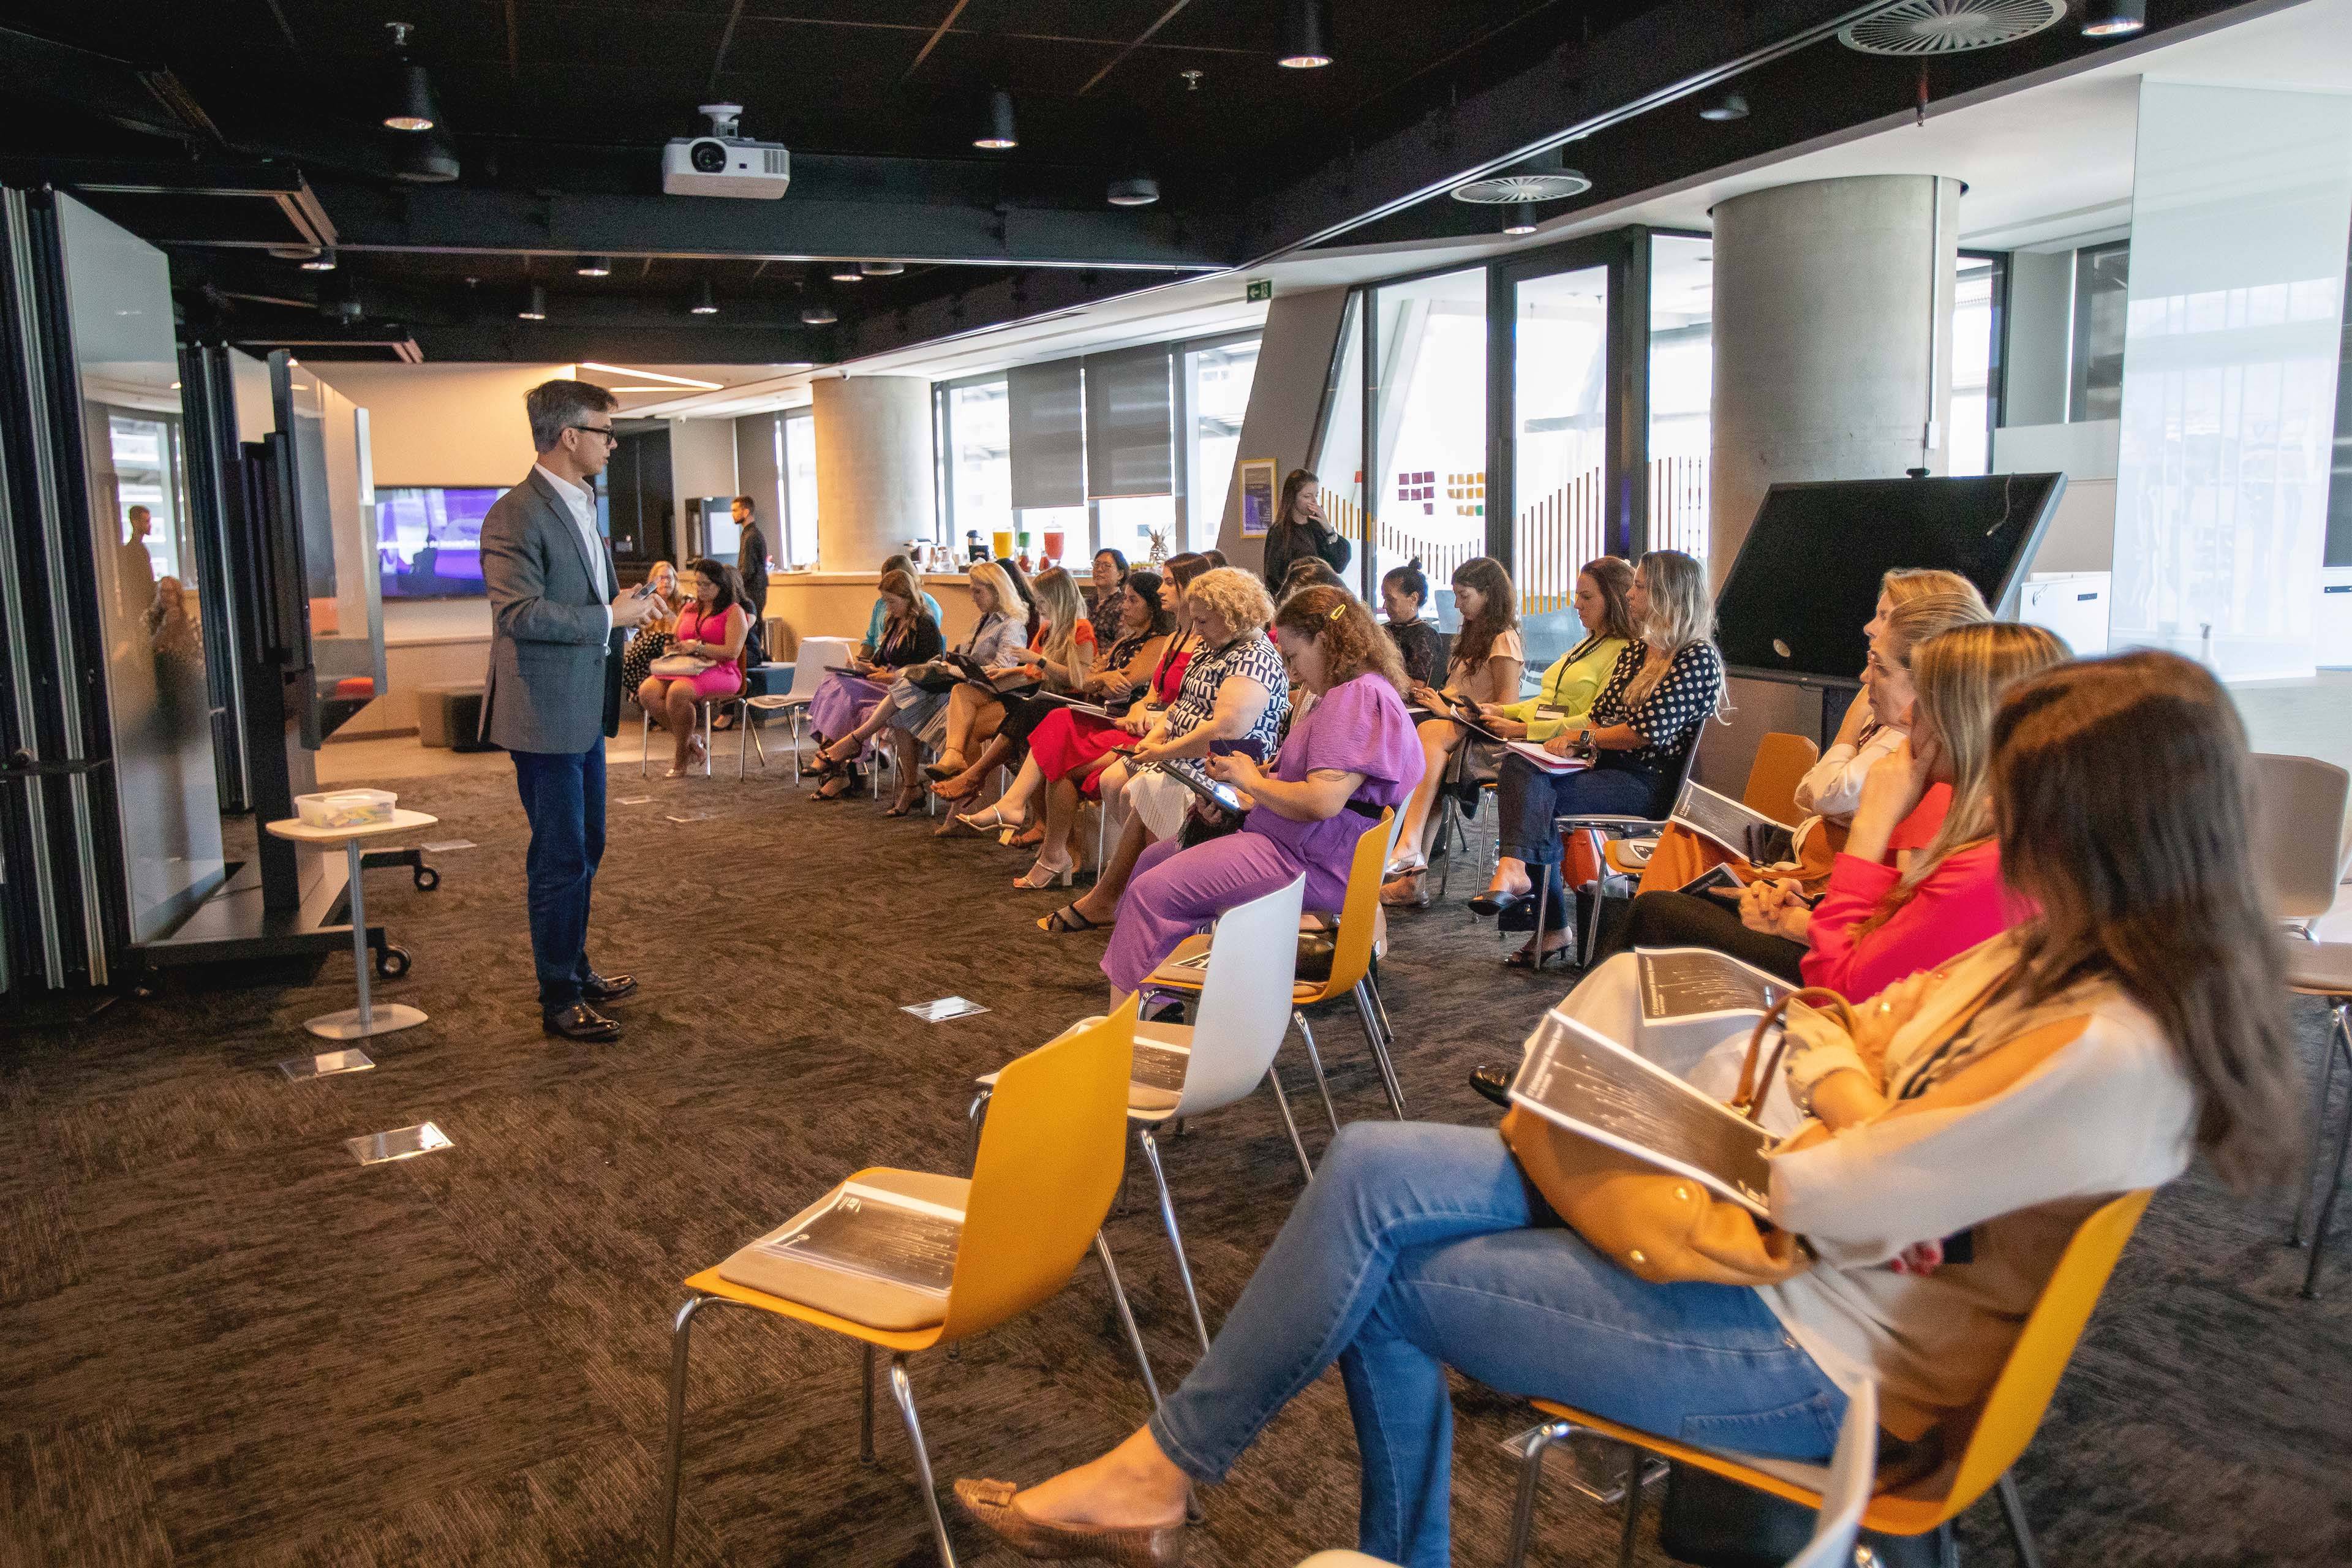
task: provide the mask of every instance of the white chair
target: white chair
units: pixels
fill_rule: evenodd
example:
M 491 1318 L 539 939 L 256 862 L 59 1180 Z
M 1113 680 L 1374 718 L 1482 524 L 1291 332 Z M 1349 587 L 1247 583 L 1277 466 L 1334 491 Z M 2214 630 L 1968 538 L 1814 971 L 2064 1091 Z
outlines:
M 846 667 L 856 646 L 850 639 L 824 637 L 807 637 L 799 641 L 792 687 L 782 697 L 752 698 L 751 706 L 762 712 L 783 711 L 790 717 L 793 749 L 793 783 L 800 784 L 802 769 L 802 723 L 812 698 L 832 667 Z
M 760 742 L 750 719 L 753 706 L 771 700 L 750 697 L 747 690 L 734 695 L 697 701 L 696 707 L 699 716 L 706 778 L 712 775 L 714 763 L 713 748 L 715 742 L 714 716 L 720 709 L 734 709 L 741 736 L 739 742 L 739 782 L 746 776 L 746 760 L 751 750 L 757 747 L 763 769 L 766 763 L 763 743 Z M 646 776 L 649 767 L 650 712 L 641 707 L 641 777 Z
M 1311 1181 L 1314 1172 L 1273 1064 L 1290 1022 L 1299 918 L 1306 883 L 1303 875 L 1283 888 L 1231 910 L 1221 917 L 1191 1026 L 1142 1022 L 1137 1026 L 1137 1072 L 1129 1089 L 1129 1119 L 1157 1187 L 1160 1209 L 1203 1352 L 1210 1340 L 1166 1181 L 1156 1131 L 1173 1120 L 1193 1118 L 1244 1100 L 1262 1084 L 1271 1089 L 1304 1176 Z M 996 1074 L 977 1079 L 982 1089 L 972 1109 L 975 1121 L 983 1112 Z M 1098 1020 L 1087 1018 L 1074 1027 L 1089 1027 Z

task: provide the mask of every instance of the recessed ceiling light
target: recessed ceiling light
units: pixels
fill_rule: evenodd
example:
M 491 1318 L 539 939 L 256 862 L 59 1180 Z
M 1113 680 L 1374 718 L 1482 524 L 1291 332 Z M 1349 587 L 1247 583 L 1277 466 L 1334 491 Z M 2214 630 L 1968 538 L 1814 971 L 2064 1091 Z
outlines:
M 719 310 L 712 284 L 707 279 L 701 285 L 697 300 L 689 308 L 690 313 L 700 315 L 716 315 Z
M 1000 88 L 991 91 L 980 132 L 972 145 L 982 150 L 1011 150 L 1018 145 L 1013 100 L 1010 93 Z
M 1284 53 L 1276 60 L 1281 67 L 1297 69 L 1318 68 L 1333 63 L 1329 45 L 1328 19 L 1324 0 L 1290 0 L 1286 8 Z
M 312 256 L 299 263 L 301 269 L 318 272 L 331 272 L 339 266 L 336 252 L 333 247 L 322 247 Z
M 905 264 L 896 261 L 865 261 L 858 264 L 859 270 L 865 277 L 878 278 L 899 276 L 906 271 Z
M 431 131 L 439 121 L 439 112 L 428 75 L 423 67 L 404 58 L 412 23 L 394 22 L 385 25 L 391 33 L 394 49 L 402 56 L 397 68 L 394 96 L 382 121 L 388 129 L 411 133 Z
M 543 286 L 533 283 L 530 288 L 525 304 L 518 312 L 519 320 L 539 321 L 546 320 L 546 300 Z
M 721 383 L 686 377 L 669 374 L 597 362 L 580 362 L 580 369 L 637 378 L 676 385 L 706 390 L 719 389 Z
M 1156 180 L 1148 174 L 1139 174 L 1109 182 L 1106 198 L 1110 205 L 1125 207 L 1135 207 L 1151 205 L 1159 201 L 1160 193 Z
M 829 304 L 820 301 L 815 301 L 803 306 L 798 315 L 803 323 L 813 326 L 823 326 L 834 324 L 839 320 L 837 314 Z
M 865 275 L 855 264 L 844 263 L 835 267 L 828 275 L 835 282 L 850 283 L 863 282 Z
M 599 256 L 583 257 L 576 265 L 576 273 L 583 277 L 600 278 L 609 276 L 614 268 L 610 258 Z
M 1747 118 L 1749 112 L 1749 106 L 1743 95 L 1735 92 L 1727 94 L 1698 110 L 1699 117 L 1711 122 L 1728 123 Z
M 2081 36 L 2097 37 L 2126 36 L 2141 31 L 2146 26 L 2146 0 L 2087 0 Z

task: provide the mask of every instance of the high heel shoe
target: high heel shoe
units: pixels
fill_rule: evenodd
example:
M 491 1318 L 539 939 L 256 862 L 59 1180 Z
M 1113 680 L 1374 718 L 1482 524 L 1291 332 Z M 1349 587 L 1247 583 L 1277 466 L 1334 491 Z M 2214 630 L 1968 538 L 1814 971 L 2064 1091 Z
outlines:
M 1019 817 L 1008 816 L 1000 808 L 992 807 L 982 812 L 955 814 L 955 820 L 976 833 L 989 835 L 1007 827 L 1018 829 L 1027 826 L 1026 816 Z
M 1507 912 L 1533 896 L 1532 890 L 1518 892 L 1491 889 L 1467 900 L 1468 908 L 1480 918 L 1493 918 Z
M 955 1497 L 968 1516 L 1015 1554 L 1034 1560 L 1096 1559 L 1123 1568 L 1181 1568 L 1187 1541 L 1185 1525 L 1116 1528 L 1063 1525 L 1032 1519 L 1013 1506 L 1019 1488 L 1003 1481 L 960 1479 L 954 1483 Z
M 1028 890 L 1043 890 L 1058 885 L 1066 888 L 1071 885 L 1076 868 L 1075 858 L 1068 864 L 1059 868 L 1048 867 L 1041 856 L 1027 873 L 1014 879 L 1013 886 L 1017 889 Z M 1036 880 L 1041 870 L 1045 875 L 1045 880 Z
M 952 778 L 967 770 L 967 764 L 960 753 L 945 752 L 938 760 L 924 765 L 922 772 L 929 778 L 941 781 Z

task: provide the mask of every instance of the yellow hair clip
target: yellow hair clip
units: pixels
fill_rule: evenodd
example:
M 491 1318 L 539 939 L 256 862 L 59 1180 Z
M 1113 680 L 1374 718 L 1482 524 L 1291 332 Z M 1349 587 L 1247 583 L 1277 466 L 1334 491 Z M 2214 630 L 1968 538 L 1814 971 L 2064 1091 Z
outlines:
M 1333 607 L 1327 618 L 1332 621 L 1337 621 L 1342 617 L 1347 607 L 1345 600 Z

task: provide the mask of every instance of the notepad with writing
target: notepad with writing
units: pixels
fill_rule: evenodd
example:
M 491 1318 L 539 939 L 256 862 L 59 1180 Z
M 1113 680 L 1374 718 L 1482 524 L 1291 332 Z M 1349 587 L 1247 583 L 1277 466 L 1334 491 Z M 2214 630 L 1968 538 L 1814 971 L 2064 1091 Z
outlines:
M 1567 1131 L 1588 1137 L 1661 1169 L 1698 1181 L 1710 1190 L 1769 1220 L 1769 1170 L 1767 1156 L 1776 1141 L 1770 1133 L 1725 1105 L 1589 1027 L 1554 1010 L 1539 1022 L 1508 1093 L 1512 1100 Z
M 740 1251 L 720 1268 L 721 1276 L 760 1288 L 756 1261 L 761 1258 L 782 1259 L 943 1297 L 951 1282 L 963 1217 L 959 1210 L 851 1182 L 843 1184 L 823 1204 Z
M 1707 1018 L 1761 1016 L 1793 989 L 1785 980 L 1712 949 L 1690 948 L 1636 949 L 1643 1017 L 1648 1022 L 1683 1022 Z
M 1747 808 L 1743 804 L 1694 783 L 1685 783 L 1669 819 L 1755 865 L 1780 865 L 1794 858 L 1793 834 L 1786 826 Z

